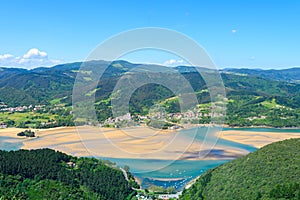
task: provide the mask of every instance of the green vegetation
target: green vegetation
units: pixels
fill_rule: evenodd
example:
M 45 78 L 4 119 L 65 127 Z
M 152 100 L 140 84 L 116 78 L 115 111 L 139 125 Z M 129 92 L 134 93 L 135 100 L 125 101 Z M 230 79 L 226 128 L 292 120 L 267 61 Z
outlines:
M 21 132 L 20 132 L 16 135 L 19 136 L 34 137 L 35 137 L 35 132 L 34 132 L 30 130 L 26 130 Z
M 124 199 L 134 192 L 131 188 L 130 184 L 126 181 L 122 171 L 113 166 L 109 166 L 111 163 L 91 158 L 78 158 L 48 149 L 40 149 L 38 150 L 22 150 L 6 152 L 7 151 L 0 151 L 0 199 L 105 199 L 109 200 L 120 199 Z
M 153 185 L 149 187 L 148 190 L 150 190 L 154 192 L 156 194 L 171 194 L 176 193 L 175 190 L 175 188 L 174 187 L 170 187 L 166 188 L 159 186 Z
M 278 97 L 264 97 L 260 96 L 250 95 L 238 96 L 239 95 L 230 97 L 234 101 L 228 102 L 227 109 L 228 114 L 227 115 L 226 123 L 231 126 L 260 126 L 283 127 L 300 127 L 300 111 L 299 107 L 293 106 L 294 107 L 289 107 L 287 102 L 283 102 L 282 98 Z
M 5 123 L 8 127 L 27 128 L 49 128 L 63 126 L 73 126 L 74 124 L 72 115 L 70 115 L 71 108 L 69 107 L 57 106 L 47 106 L 41 110 L 34 111 L 29 109 L 30 110 L 19 112 L 0 112 L 0 122 Z
M 48 128 L 62 126 L 68 126 L 88 124 L 93 125 L 97 123 L 79 112 L 77 117 L 72 115 L 72 90 L 77 73 L 83 76 L 76 81 L 88 86 L 86 90 L 82 90 L 84 99 L 95 95 L 95 107 L 97 119 L 107 127 L 121 126 L 129 124 L 126 120 L 115 123 L 113 118 L 111 100 L 118 97 L 118 91 L 113 94 L 114 89 L 119 80 L 125 73 L 129 77 L 136 72 L 130 70 L 139 65 L 123 61 L 108 62 L 104 61 L 91 61 L 84 63 L 80 62 L 60 65 L 49 68 L 38 68 L 33 70 L 0 68 L 0 122 L 4 127 L 35 128 Z M 136 192 L 130 188 L 139 188 L 128 168 L 124 168 L 130 181 L 125 180 L 123 173 L 111 163 L 89 158 L 77 158 L 47 149 L 27 151 L 23 150 L 12 152 L 0 151 L 0 199 L 134 199 Z M 299 140 L 290 140 L 270 145 L 245 157 L 236 160 L 209 171 L 202 176 L 189 190 L 184 191 L 182 199 L 300 199 L 300 182 L 299 177 L 300 171 Z M 284 127 L 300 127 L 300 68 L 289 69 L 289 70 L 268 71 L 243 69 L 237 70 L 226 70 L 221 73 L 227 95 L 227 114 L 225 123 L 231 126 L 261 126 Z M 180 128 L 179 123 L 209 123 L 211 118 L 210 113 L 212 107 L 217 105 L 210 102 L 210 96 L 204 80 L 194 68 L 181 66 L 176 68 L 191 84 L 199 103 L 195 109 L 198 117 L 194 117 L 181 118 L 180 107 L 180 99 L 167 87 L 153 83 L 144 85 L 134 91 L 129 102 L 129 111 L 136 123 L 145 123 L 149 126 L 162 129 L 173 128 Z M 100 80 L 95 80 L 95 69 L 108 67 Z M 157 73 L 158 78 L 167 78 L 176 83 L 176 77 L 171 74 Z M 173 188 L 164 189 L 157 187 L 151 187 L 158 193 L 171 193 Z M 157 196 L 153 191 L 143 190 L 145 196 L 153 197 Z M 25 131 L 17 135 L 31 137 L 35 134 L 30 131 Z M 80 71 L 80 65 L 86 65 L 88 70 Z M 14 108 L 24 105 L 28 108 L 19 110 Z M 89 88 L 88 84 L 95 85 L 97 88 Z M 153 105 L 160 105 L 157 110 L 153 109 Z M 109 119 L 110 123 L 103 123 Z M 203 73 L 208 72 L 203 68 Z
M 191 200 L 202 199 L 247 199 L 251 200 L 262 199 L 300 199 L 300 167 L 300 139 L 290 139 L 283 141 L 274 143 L 266 146 L 259 150 L 208 171 L 197 180 L 195 184 L 183 192 L 181 199 Z
M 169 129 L 167 128 L 172 126 L 173 125 L 169 123 L 164 121 L 156 120 L 149 120 L 147 123 L 148 126 L 159 129 Z
M 0 112 L 0 121 L 10 126 L 25 128 L 46 128 L 60 126 L 73 126 L 74 122 L 71 110 L 72 89 L 77 73 L 83 76 L 78 81 L 84 83 L 98 86 L 84 92 L 83 97 L 95 96 L 96 115 L 101 123 L 112 116 L 111 103 L 114 87 L 125 73 L 130 77 L 129 71 L 138 65 L 123 61 L 115 61 L 111 63 L 104 61 L 90 61 L 85 63 L 72 63 L 55 66 L 51 68 L 39 68 L 31 70 L 2 68 L 0 72 L 0 102 L 9 107 L 28 105 L 45 105 L 44 109 L 34 112 L 30 110 L 20 113 L 13 113 L 5 111 Z M 231 126 L 261 126 L 284 127 L 300 127 L 300 99 L 299 68 L 284 70 L 263 70 L 231 69 L 220 72 L 226 89 L 228 101 L 227 108 L 227 114 L 225 123 Z M 135 117 L 139 115 L 146 116 L 154 104 L 160 104 L 167 113 L 176 113 L 180 111 L 179 100 L 172 91 L 161 85 L 152 83 L 144 85 L 134 91 L 129 102 L 129 111 Z M 210 123 L 209 111 L 210 96 L 204 81 L 200 74 L 195 72 L 195 68 L 182 66 L 176 68 L 190 83 L 195 92 L 199 103 L 199 107 L 202 117 L 191 123 Z M 95 68 L 108 67 L 100 80 L 94 80 L 96 76 L 92 73 Z M 95 122 L 90 121 L 88 116 L 76 116 L 76 122 L 80 124 L 94 124 Z M 177 80 L 172 74 L 165 75 L 161 73 L 157 73 L 158 78 L 167 78 L 171 80 Z M 178 119 L 168 119 L 169 123 L 179 123 Z M 82 64 L 86 65 L 88 70 L 79 70 Z M 106 126 L 115 126 L 111 123 Z M 203 73 L 208 70 L 203 69 Z

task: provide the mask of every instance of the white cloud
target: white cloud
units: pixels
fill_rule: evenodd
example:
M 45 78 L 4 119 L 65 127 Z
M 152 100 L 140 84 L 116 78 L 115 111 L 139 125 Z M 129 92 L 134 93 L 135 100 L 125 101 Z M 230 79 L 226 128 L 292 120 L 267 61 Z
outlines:
M 4 60 L 13 58 L 14 56 L 10 54 L 3 54 L 5 55 L 0 55 L 0 60 Z
M 61 63 L 61 60 L 49 59 L 47 53 L 36 48 L 32 48 L 26 53 L 22 56 L 14 56 L 10 54 L 6 54 L 0 55 L 0 67 L 15 67 L 31 69 L 37 67 L 41 67 L 41 66 L 45 67 L 50 66 Z
M 29 50 L 23 57 L 25 59 L 36 59 L 43 58 L 47 58 L 47 53 L 45 52 L 40 51 L 36 48 L 33 48 Z
M 184 60 L 180 59 L 181 60 L 171 59 L 166 61 L 162 64 L 164 65 L 167 66 L 171 66 L 186 65 L 187 64 Z
M 230 31 L 234 34 L 238 32 L 236 31 L 238 30 L 234 29 Z

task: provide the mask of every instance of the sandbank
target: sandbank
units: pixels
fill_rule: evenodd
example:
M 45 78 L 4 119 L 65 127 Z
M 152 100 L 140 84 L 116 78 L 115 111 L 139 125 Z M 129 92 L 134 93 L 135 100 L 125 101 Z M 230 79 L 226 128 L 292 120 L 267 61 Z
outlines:
M 26 129 L 10 128 L 0 129 L 0 137 L 3 136 L 12 138 L 14 139 L 6 139 L 7 142 L 14 142 L 18 141 L 23 143 L 22 149 L 30 149 L 49 148 L 61 151 L 68 154 L 76 156 L 92 156 L 110 158 L 124 158 L 147 159 L 153 159 L 172 160 L 176 159 L 189 160 L 230 160 L 250 153 L 244 149 L 219 145 L 213 147 L 209 144 L 202 144 L 202 142 L 196 141 L 184 136 L 184 134 L 178 134 L 178 131 L 168 131 L 156 130 L 146 127 L 135 127 L 122 129 L 112 128 L 103 128 L 86 126 L 80 127 L 63 127 L 47 129 L 33 129 L 37 137 L 33 138 L 18 137 L 17 133 Z M 273 142 L 290 138 L 300 137 L 300 134 L 263 132 L 237 131 L 223 131 L 219 134 L 221 138 L 228 140 L 253 146 L 259 148 Z M 199 151 L 201 155 L 199 158 Z
M 260 148 L 271 143 L 284 140 L 286 139 L 295 138 L 300 138 L 300 133 L 293 133 L 277 132 L 262 132 L 246 131 L 234 130 L 230 130 L 228 131 L 224 131 L 220 134 L 220 138 L 240 143 L 253 146 L 257 148 Z

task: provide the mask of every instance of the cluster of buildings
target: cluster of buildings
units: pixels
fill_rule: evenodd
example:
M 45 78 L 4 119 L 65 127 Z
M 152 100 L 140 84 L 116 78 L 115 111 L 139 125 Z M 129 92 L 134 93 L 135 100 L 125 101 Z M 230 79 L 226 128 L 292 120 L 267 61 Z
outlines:
M 117 128 L 120 126 L 131 126 L 136 125 L 136 124 L 133 119 L 133 118 L 130 113 L 128 113 L 122 116 L 119 116 L 114 118 L 110 117 L 104 121 L 105 122 L 101 125 L 103 126 L 107 125 Z
M 152 120 L 165 121 L 167 124 L 168 122 L 175 125 L 174 126 L 170 126 L 169 129 L 177 129 L 182 127 L 177 124 L 186 123 L 192 123 L 199 122 L 200 118 L 214 117 L 222 115 L 223 114 L 217 113 L 212 113 L 211 111 L 211 107 L 200 110 L 202 109 L 197 108 L 183 112 L 171 113 L 162 112 L 161 110 L 155 111 L 152 110 L 149 115 L 145 116 L 140 115 L 134 116 L 133 116 L 129 113 L 126 114 L 122 116 L 115 117 L 111 117 L 105 120 L 101 125 L 102 126 L 106 126 L 113 127 L 117 128 L 123 126 L 139 126 L 145 124 L 150 121 Z
M 45 105 L 37 105 L 33 106 L 35 105 L 24 106 L 8 107 L 7 105 L 2 102 L 0 102 L 0 112 L 7 112 L 11 113 L 18 112 L 35 111 L 39 110 L 44 109 Z M 4 122 L 0 122 L 0 129 L 6 128 L 9 126 Z
M 182 191 L 180 191 L 174 194 L 160 194 L 156 197 L 152 197 L 157 195 L 151 195 L 137 194 L 136 197 L 138 200 L 150 200 L 157 199 L 164 200 L 175 199 L 179 199 L 180 195 L 182 195 Z
M 0 104 L 0 112 L 23 112 L 31 110 L 34 111 L 40 110 L 44 108 L 46 106 L 44 105 L 34 105 L 36 106 L 32 105 L 26 106 L 8 107 L 6 104 L 1 103 L 3 104 Z
M 177 120 L 184 119 L 196 119 L 200 117 L 208 117 L 213 115 L 210 113 L 204 113 L 206 112 L 193 111 L 189 110 L 183 113 L 171 113 L 167 115 L 168 118 Z

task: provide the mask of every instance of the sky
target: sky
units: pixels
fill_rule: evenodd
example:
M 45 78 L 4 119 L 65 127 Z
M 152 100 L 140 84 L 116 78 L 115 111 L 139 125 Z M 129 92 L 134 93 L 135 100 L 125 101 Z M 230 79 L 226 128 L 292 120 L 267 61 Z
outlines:
M 300 66 L 300 1 L 292 0 L 235 0 L 184 0 L 180 1 L 172 0 L 130 0 L 126 1 L 90 0 L 53 0 L 49 1 L 31 0 L 0 0 L 0 66 L 31 68 L 43 66 L 51 66 L 60 63 L 83 61 L 99 44 L 118 33 L 137 28 L 150 27 L 156 27 L 165 28 L 177 31 L 193 39 L 206 50 L 212 59 L 219 68 L 234 67 L 246 67 L 250 68 L 277 69 Z M 145 62 L 170 65 L 179 65 L 184 63 L 181 58 L 174 55 L 158 52 L 144 51 L 125 56 L 124 59 L 133 62 Z

